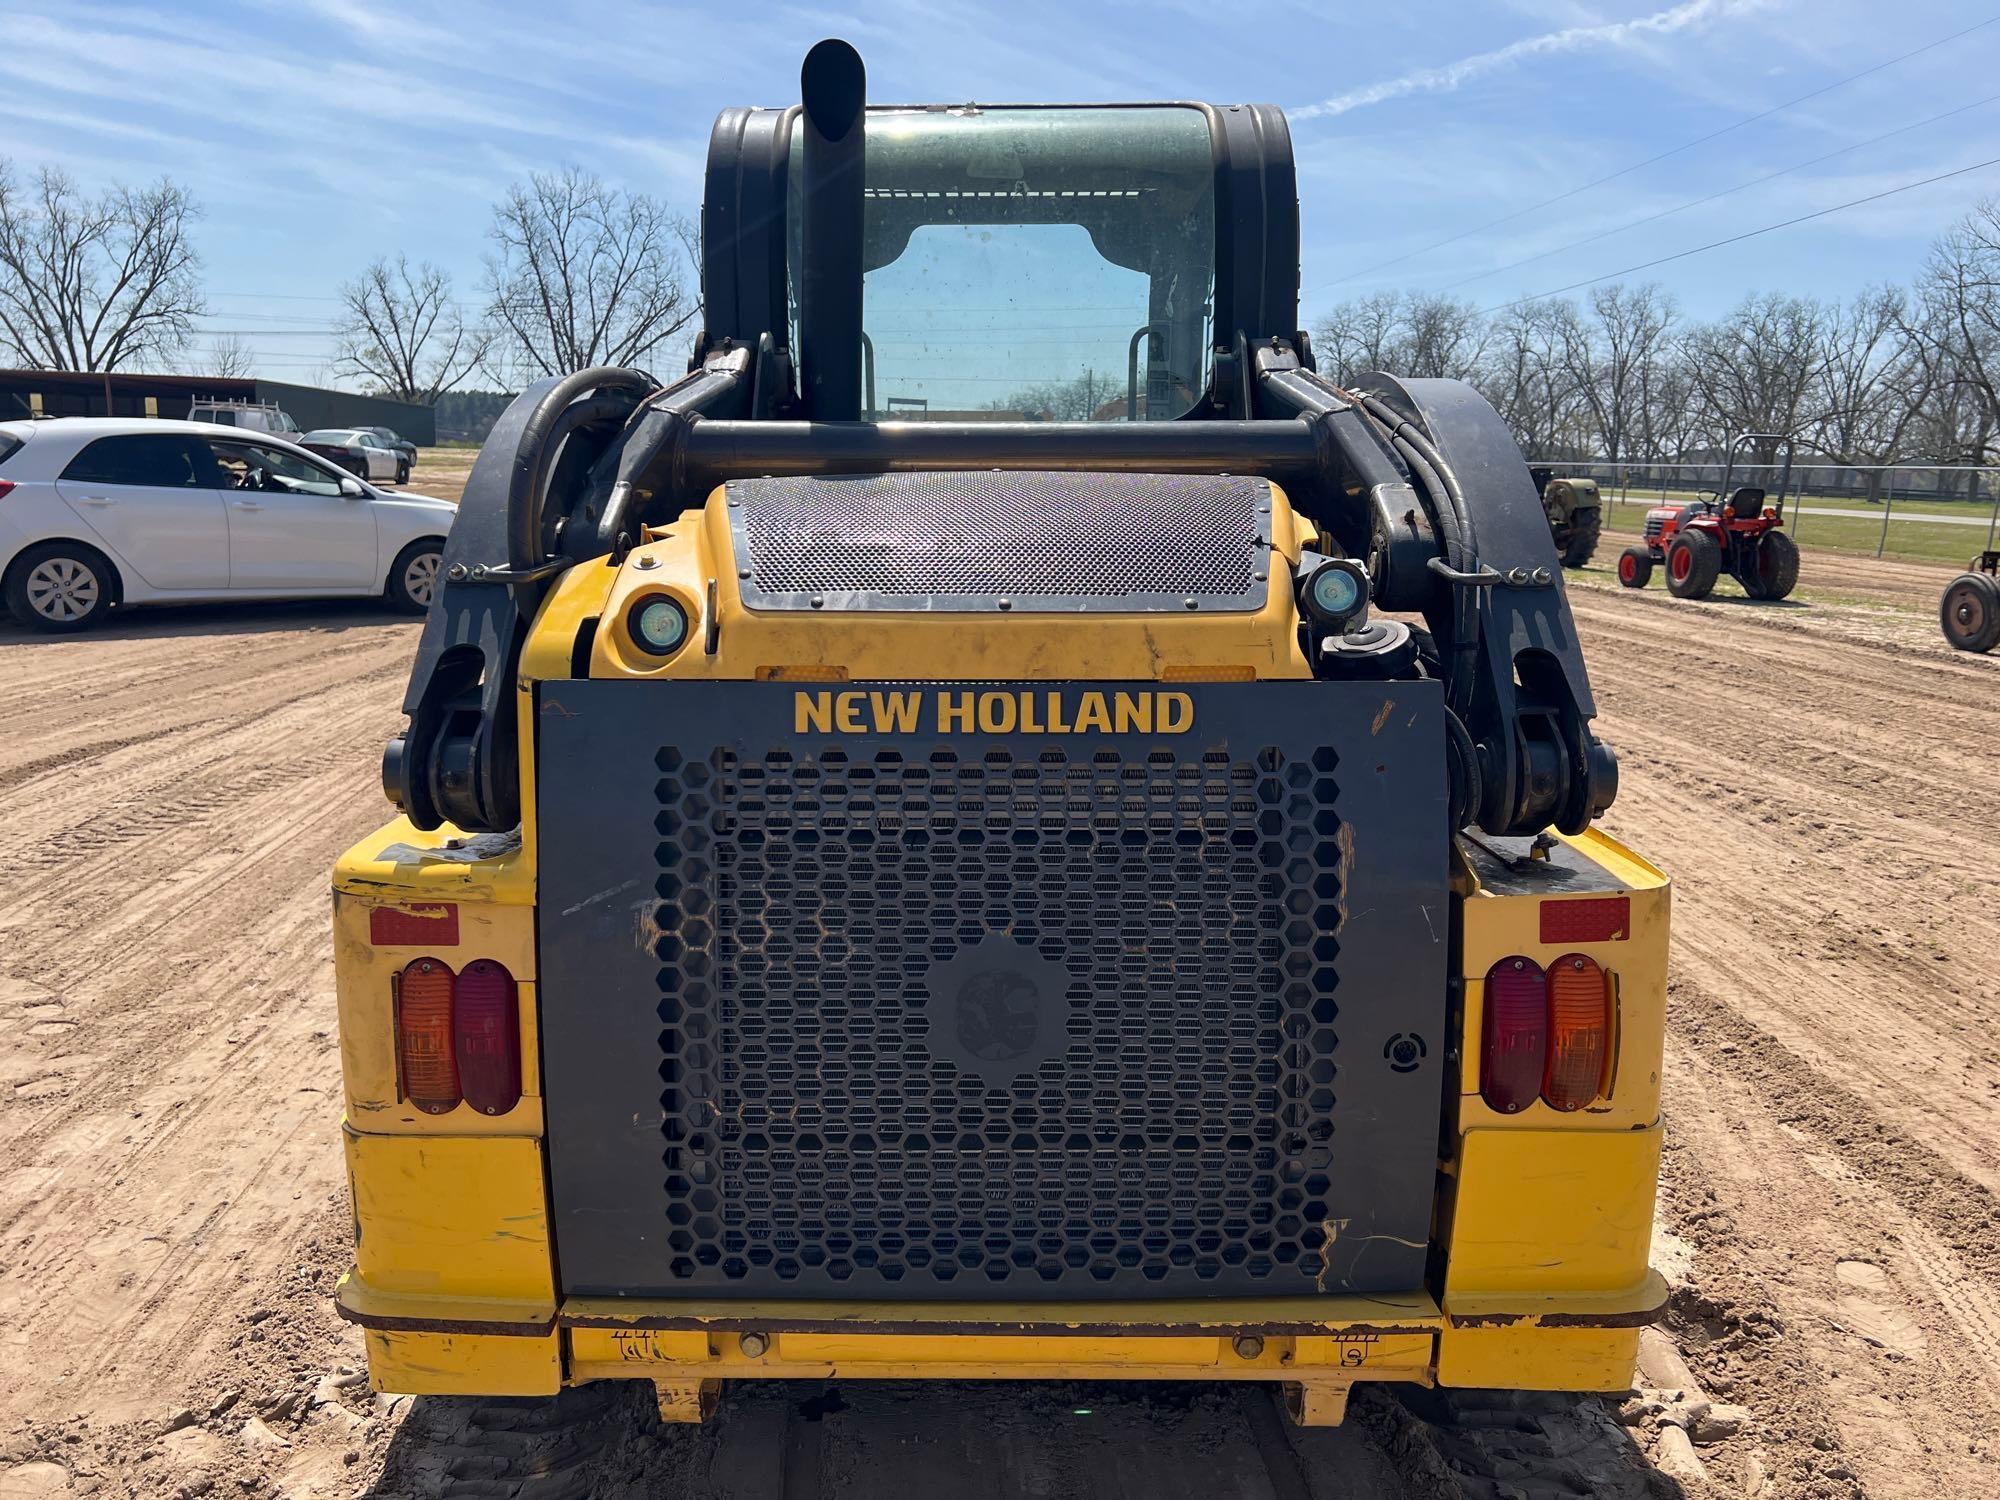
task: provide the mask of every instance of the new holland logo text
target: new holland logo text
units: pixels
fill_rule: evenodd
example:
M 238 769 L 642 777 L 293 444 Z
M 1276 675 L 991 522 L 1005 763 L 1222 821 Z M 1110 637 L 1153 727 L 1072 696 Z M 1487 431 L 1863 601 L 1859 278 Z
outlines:
M 1067 735 L 1072 734 L 1124 734 L 1173 735 L 1188 732 L 1194 721 L 1193 699 L 1185 692 L 1067 690 L 916 690 L 799 691 L 795 695 L 795 733 L 879 734 L 958 733 Z

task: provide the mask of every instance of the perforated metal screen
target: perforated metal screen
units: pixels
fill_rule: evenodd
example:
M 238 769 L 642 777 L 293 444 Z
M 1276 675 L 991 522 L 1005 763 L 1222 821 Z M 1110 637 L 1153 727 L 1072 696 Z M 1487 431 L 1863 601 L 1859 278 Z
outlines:
M 667 1271 L 676 1279 L 821 1293 L 839 1286 L 1109 1286 L 1128 1280 L 1192 1290 L 1222 1282 L 1297 1292 L 1316 1284 L 1329 1205 L 1341 873 L 1334 752 L 1294 762 L 1273 746 L 1234 755 L 1040 749 L 714 752 L 699 763 L 662 751 L 658 822 Z
M 726 489 L 743 595 L 752 609 L 865 608 L 895 610 L 1252 609 L 1266 598 L 1270 529 L 1269 483 L 1251 478 L 1049 472 L 925 473 L 829 478 L 790 477 L 733 482 Z
M 1190 688 L 1172 734 L 939 734 L 938 689 L 917 688 L 907 733 L 802 732 L 801 693 L 779 685 L 590 683 L 541 688 L 541 1027 L 559 1258 L 567 1292 L 593 1294 L 1072 1298 L 1408 1289 L 1420 1280 L 1436 1146 L 1446 930 L 1442 733 L 1431 684 L 1272 684 Z M 1072 685 L 1040 721 L 1087 722 Z

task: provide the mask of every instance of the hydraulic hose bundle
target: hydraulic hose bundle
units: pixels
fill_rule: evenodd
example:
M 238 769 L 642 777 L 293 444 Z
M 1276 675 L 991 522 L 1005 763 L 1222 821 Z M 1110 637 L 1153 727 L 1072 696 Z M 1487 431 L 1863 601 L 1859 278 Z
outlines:
M 1480 577 L 1472 516 L 1447 463 L 1426 436 L 1376 397 L 1361 393 L 1342 392 L 1380 426 L 1384 438 L 1411 471 L 1443 547 L 1445 569 L 1437 569 L 1451 584 L 1450 666 L 1445 672 L 1447 730 L 1450 737 L 1452 818 L 1455 828 L 1480 817 L 1482 790 L 1477 749 L 1465 721 L 1470 712 L 1480 646 L 1478 609 L 1469 580 Z

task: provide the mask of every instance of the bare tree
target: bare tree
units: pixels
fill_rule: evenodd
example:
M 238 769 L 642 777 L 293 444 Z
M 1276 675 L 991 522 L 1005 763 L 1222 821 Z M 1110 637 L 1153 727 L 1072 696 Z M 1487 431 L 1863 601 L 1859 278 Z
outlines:
M 1865 288 L 1847 307 L 1830 311 L 1825 322 L 1822 353 L 1816 373 L 1818 414 L 1809 436 L 1814 446 L 1835 461 L 1859 466 L 1889 464 L 1908 456 L 1904 447 L 1929 398 L 1936 369 L 1909 332 L 1908 296 L 1897 287 Z M 1879 466 L 1865 470 L 1868 502 L 1879 501 L 1884 475 Z
M 1868 288 L 1844 305 L 1772 292 L 1755 293 L 1714 322 L 1683 324 L 1673 298 L 1656 285 L 1595 287 L 1578 303 L 1553 299 L 1517 304 L 1491 318 L 1447 297 L 1385 290 L 1338 304 L 1314 329 L 1320 368 L 1340 384 L 1367 370 L 1471 380 L 1497 409 L 1528 456 L 1558 461 L 1597 458 L 1619 465 L 1714 461 L 1734 434 L 1747 431 L 1793 435 L 1801 445 L 1868 473 L 1868 494 L 1879 494 L 1881 468 L 1903 460 L 1975 465 L 2000 459 L 2000 198 L 1986 200 L 1937 240 L 1913 288 Z M 1778 443 L 1766 440 L 1748 457 L 1752 466 L 1774 466 Z M 1964 492 L 1977 494 L 1980 475 L 1967 473 Z
M 1316 360 L 1341 385 L 1364 371 L 1378 369 L 1421 378 L 1466 378 L 1477 368 L 1485 346 L 1487 326 L 1472 303 L 1438 294 L 1381 292 L 1338 305 L 1314 333 Z
M 1628 289 L 1616 283 L 1590 292 L 1588 317 L 1573 310 L 1555 323 L 1565 369 L 1592 421 L 1595 450 L 1615 464 L 1628 458 L 1632 439 L 1643 426 L 1649 391 L 1656 378 L 1668 335 L 1677 315 L 1674 300 L 1654 284 Z
M 339 349 L 337 368 L 343 376 L 364 379 L 385 395 L 406 402 L 429 406 L 485 360 L 493 338 L 480 328 L 468 328 L 453 297 L 450 274 L 426 261 L 413 271 L 405 255 L 376 259 L 359 277 L 340 286 Z
M 1679 357 L 1680 350 L 1672 344 L 1659 364 L 1649 375 L 1646 398 L 1639 414 L 1641 435 L 1637 457 L 1664 462 L 1678 462 L 1698 445 L 1702 426 L 1700 409 L 1691 368 Z
M 248 377 L 254 372 L 254 352 L 236 334 L 226 334 L 210 346 L 204 362 L 203 373 L 220 378 L 235 379 Z
M 1562 458 L 1588 450 L 1576 383 L 1564 361 L 1565 328 L 1576 320 L 1575 305 L 1558 300 L 1527 302 L 1508 310 L 1493 326 L 1485 366 L 1476 381 L 1513 432 L 1524 453 L 1532 458 Z
M 1364 371 L 1395 369 L 1402 299 L 1398 293 L 1382 292 L 1338 304 L 1314 331 L 1315 361 L 1335 384 L 1345 386 Z
M 10 162 L 0 159 L 0 356 L 27 368 L 109 371 L 178 354 L 191 341 L 194 319 L 206 310 L 197 280 L 199 262 L 189 232 L 199 210 L 187 193 L 166 178 L 144 188 L 113 187 L 89 199 L 64 171 L 44 166 L 29 185 L 16 179 Z
M 1478 368 L 1486 346 L 1487 325 L 1473 302 L 1439 294 L 1423 293 L 1406 296 L 1401 311 L 1403 342 L 1399 352 L 1399 372 L 1417 378 L 1469 379 Z
M 526 185 L 516 184 L 496 208 L 490 236 L 496 248 L 487 259 L 488 317 L 500 335 L 495 356 L 537 376 L 568 373 L 598 364 L 631 365 L 641 362 L 699 317 L 699 297 L 688 290 L 688 269 L 695 259 L 693 225 L 649 196 L 610 188 L 594 175 L 572 166 L 556 174 L 534 174 Z
M 1820 418 L 1813 399 L 1820 393 L 1820 372 L 1826 349 L 1827 310 L 1814 300 L 1775 293 L 1750 295 L 1722 320 L 1694 328 L 1683 341 L 1683 353 L 1707 424 L 1706 445 L 1719 451 L 1738 433 L 1800 434 Z M 1776 462 L 1776 443 L 1766 441 L 1756 445 L 1752 461 L 1767 466 Z
M 1125 413 L 1126 381 L 1101 372 L 1087 370 L 1069 381 L 1050 381 L 1028 386 L 985 404 L 985 410 L 1019 415 L 1029 420 L 1081 421 L 1094 420 L 1108 402 L 1114 402 L 1119 417 Z
M 1933 401 L 1923 416 L 1928 443 L 1938 455 L 1978 464 L 1993 456 L 2000 433 L 2000 199 L 1988 198 L 1937 241 L 1917 281 L 1915 302 L 1905 326 L 1922 351 L 1932 378 Z M 1969 475 L 1968 494 L 1976 492 L 1978 475 Z

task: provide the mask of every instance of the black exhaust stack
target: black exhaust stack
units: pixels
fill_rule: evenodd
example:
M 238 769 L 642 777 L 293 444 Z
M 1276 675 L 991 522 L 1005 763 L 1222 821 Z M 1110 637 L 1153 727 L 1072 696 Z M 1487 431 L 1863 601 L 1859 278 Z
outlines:
M 801 73 L 803 144 L 802 264 L 799 270 L 799 359 L 806 416 L 813 421 L 857 421 L 861 417 L 865 70 L 858 52 L 844 40 L 828 39 L 816 44 L 805 57 Z

